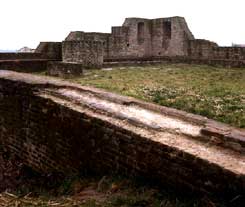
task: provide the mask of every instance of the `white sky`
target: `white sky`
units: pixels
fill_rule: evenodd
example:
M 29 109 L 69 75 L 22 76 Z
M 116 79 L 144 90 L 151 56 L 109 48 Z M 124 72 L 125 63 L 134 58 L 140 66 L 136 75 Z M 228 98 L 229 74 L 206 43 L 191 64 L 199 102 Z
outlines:
M 63 41 L 70 31 L 110 32 L 111 26 L 121 26 L 125 17 L 134 17 L 155 18 L 175 16 L 181 16 L 185 17 L 190 29 L 196 38 L 208 39 L 216 42 L 221 45 L 231 45 L 232 42 L 239 43 L 245 43 L 245 0 L 0 0 L 0 49 L 18 49 L 24 46 L 35 48 L 40 41 Z

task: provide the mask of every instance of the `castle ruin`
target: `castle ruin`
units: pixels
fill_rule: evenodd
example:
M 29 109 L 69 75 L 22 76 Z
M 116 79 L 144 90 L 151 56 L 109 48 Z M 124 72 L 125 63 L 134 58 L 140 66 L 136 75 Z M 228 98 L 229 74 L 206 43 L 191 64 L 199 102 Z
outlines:
M 112 27 L 111 33 L 95 33 L 75 32 L 71 32 L 62 44 L 63 48 L 63 57 L 65 61 L 79 62 L 84 57 L 82 53 L 85 49 L 84 44 L 90 45 L 90 48 L 95 51 L 98 47 L 98 59 L 101 63 L 101 56 L 106 59 L 111 58 L 139 57 L 162 56 L 184 56 L 188 54 L 188 40 L 195 40 L 187 25 L 184 18 L 178 17 L 173 17 L 171 18 L 164 18 L 149 20 L 150 19 L 134 18 L 127 18 L 121 27 Z
M 50 64 L 49 68 L 51 72 L 56 73 L 67 67 L 68 62 L 73 69 L 77 68 L 79 72 L 81 67 L 102 67 L 103 63 L 106 62 L 126 60 L 140 60 L 147 59 L 152 60 L 167 57 L 205 59 L 234 60 L 245 60 L 245 48 L 234 47 L 219 47 L 216 43 L 206 40 L 195 39 L 183 17 L 172 17 L 168 18 L 149 19 L 137 18 L 126 18 L 122 26 L 113 26 L 110 33 L 100 33 L 76 31 L 70 33 L 62 43 L 62 63 Z
M 245 67 L 245 47 L 221 47 L 217 44 L 207 40 L 199 39 L 195 39 L 183 17 L 170 17 L 168 18 L 149 19 L 139 18 L 126 18 L 122 26 L 113 26 L 110 33 L 104 33 L 76 31 L 70 32 L 63 42 L 41 42 L 34 53 L 26 53 L 0 54 L 0 67 L 3 69 L 14 68 L 27 68 L 48 69 L 50 75 L 55 75 L 70 74 L 77 75 L 81 74 L 84 68 L 98 68 L 115 63 L 129 62 L 134 63 L 142 63 L 145 61 L 174 62 L 219 65 L 231 67 Z M 17 64 L 11 60 L 19 60 Z
M 86 171 L 94 173 L 105 173 L 109 172 L 125 174 L 131 176 L 141 176 L 174 186 L 179 189 L 190 192 L 195 191 L 211 195 L 228 195 L 227 199 L 232 202 L 245 188 L 245 165 L 244 161 L 245 149 L 245 131 L 200 116 L 131 98 L 118 95 L 101 90 L 38 75 L 6 71 L 6 69 L 27 71 L 48 70 L 51 75 L 58 75 L 81 74 L 84 68 L 103 67 L 107 64 L 135 61 L 144 62 L 164 61 L 212 64 L 222 64 L 226 66 L 234 66 L 245 67 L 245 48 L 239 47 L 220 47 L 215 43 L 205 40 L 196 40 L 190 31 L 183 17 L 172 17 L 152 20 L 137 18 L 127 18 L 122 27 L 112 27 L 112 33 L 99 33 L 71 32 L 63 42 L 41 42 L 34 53 L 0 53 L 0 89 L 0 145 L 7 151 L 22 158 L 25 164 L 40 172 L 58 172 L 67 173 Z

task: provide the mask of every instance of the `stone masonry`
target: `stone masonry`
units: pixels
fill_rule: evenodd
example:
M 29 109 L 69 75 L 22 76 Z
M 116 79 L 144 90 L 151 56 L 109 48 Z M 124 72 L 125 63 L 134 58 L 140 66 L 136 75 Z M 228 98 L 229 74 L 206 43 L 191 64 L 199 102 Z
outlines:
M 31 71 L 30 64 L 39 70 L 40 68 L 47 69 L 49 74 L 66 76 L 82 74 L 84 68 L 100 68 L 111 63 L 118 62 L 120 64 L 126 61 L 132 64 L 136 64 L 147 61 L 150 63 L 155 61 L 176 63 L 180 62 L 185 63 L 191 63 L 215 65 L 220 65 L 228 67 L 245 67 L 245 47 L 220 47 L 215 43 L 207 40 L 199 39 L 195 39 L 188 26 L 184 17 L 174 17 L 153 19 L 135 18 L 126 18 L 122 26 L 113 26 L 110 33 L 104 33 L 76 31 L 70 32 L 63 42 L 41 42 L 34 53 L 28 54 L 14 53 L 8 54 L 0 53 L 0 65 L 1 69 L 10 69 L 22 71 L 26 68 Z M 50 61 L 56 61 L 50 64 L 46 63 Z M 44 64 L 44 59 L 47 62 Z
M 103 63 L 103 57 L 102 42 L 100 41 L 91 40 L 87 40 L 85 41 L 64 41 L 62 44 L 62 52 L 63 62 L 70 63 L 78 63 L 87 68 L 92 68 L 101 67 Z
M 71 32 L 62 43 L 62 57 L 64 64 L 60 63 L 56 65 L 54 63 L 49 65 L 49 71 L 60 68 L 61 71 L 64 71 L 68 64 L 71 64 L 71 73 L 73 73 L 72 68 L 77 68 L 77 66 L 72 66 L 73 63 L 80 64 L 81 72 L 82 72 L 82 68 L 101 68 L 106 62 L 106 65 L 111 62 L 121 62 L 127 60 L 133 61 L 156 60 L 170 58 L 174 62 L 178 62 L 182 60 L 184 62 L 191 62 L 204 63 L 212 65 L 222 65 L 230 67 L 235 66 L 241 66 L 245 65 L 245 48 L 237 47 L 220 47 L 215 43 L 207 40 L 195 39 L 183 17 L 171 17 L 169 18 L 148 19 L 138 18 L 126 18 L 122 26 L 112 26 L 111 33 L 85 32 L 79 31 Z
M 171 18 L 164 18 L 149 20 L 150 19 L 134 18 L 127 18 L 123 24 L 123 26 L 117 27 L 112 27 L 111 33 L 95 33 L 75 32 L 71 32 L 63 43 L 65 46 L 67 41 L 74 41 L 74 56 L 78 52 L 79 48 L 75 43 L 86 41 L 101 41 L 103 45 L 103 54 L 104 58 L 118 57 L 135 57 L 158 56 L 184 56 L 188 54 L 187 48 L 188 44 L 188 40 L 193 40 L 194 38 L 189 29 L 186 23 L 184 18 L 180 17 L 173 17 Z M 63 56 L 70 55 L 71 50 L 69 49 L 63 48 Z M 79 58 L 76 60 L 79 61 Z
M 184 18 L 182 17 L 172 17 L 168 18 L 151 19 L 135 18 L 126 18 L 122 26 L 113 26 L 110 33 L 101 33 L 71 32 L 63 43 L 63 61 L 81 62 L 90 57 L 83 57 L 83 53 L 91 52 L 93 58 L 98 58 L 97 63 L 100 64 L 105 60 L 110 59 L 119 59 L 159 57 L 185 57 L 201 59 L 238 60 L 245 60 L 245 48 L 237 47 L 220 47 L 215 43 L 207 40 L 195 39 L 190 30 Z M 103 59 L 101 56 L 101 51 L 97 52 L 93 50 L 94 44 L 91 45 L 91 51 L 78 45 L 85 41 L 89 42 L 94 41 L 102 43 L 103 53 Z

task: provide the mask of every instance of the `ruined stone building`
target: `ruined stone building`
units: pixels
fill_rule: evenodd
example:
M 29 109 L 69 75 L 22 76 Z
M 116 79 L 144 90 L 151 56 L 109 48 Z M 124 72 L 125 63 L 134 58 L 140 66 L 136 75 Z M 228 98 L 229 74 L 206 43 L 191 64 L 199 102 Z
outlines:
M 180 17 L 173 17 L 171 18 L 164 18 L 149 20 L 150 19 L 134 18 L 126 18 L 126 19 L 122 26 L 112 27 L 111 33 L 95 33 L 75 32 L 71 32 L 62 44 L 62 53 L 64 62 L 70 62 L 85 63 L 85 65 L 93 63 L 93 64 L 98 65 L 102 64 L 104 59 L 115 58 L 119 59 L 122 58 L 148 57 L 157 56 L 184 56 L 188 54 L 188 40 L 195 40 L 187 25 L 184 18 Z
M 99 61 L 102 61 L 102 57 L 106 58 L 144 57 L 149 56 L 183 56 L 188 54 L 188 40 L 195 40 L 188 27 L 184 18 L 178 17 L 154 19 L 153 20 L 138 18 L 127 18 L 121 27 L 112 27 L 111 33 L 95 33 L 75 32 L 71 32 L 62 44 L 63 44 L 63 55 L 64 61 L 68 61 L 77 62 L 81 61 L 83 55 L 82 52 L 90 49 L 95 51 L 98 55 Z
M 102 65 L 104 61 L 109 60 L 131 59 L 138 58 L 175 57 L 184 57 L 218 59 L 226 59 L 245 60 L 245 49 L 237 47 L 219 47 L 216 43 L 205 40 L 201 40 L 195 39 L 183 17 L 171 17 L 169 18 L 150 19 L 136 18 L 126 18 L 122 26 L 113 26 L 110 33 L 88 33 L 80 31 L 71 32 L 62 43 L 62 60 L 66 63 L 78 63 L 83 65 L 92 67 Z
M 167 60 L 171 59 L 171 62 L 179 62 L 220 65 L 232 67 L 245 67 L 245 48 L 236 46 L 232 47 L 220 47 L 215 43 L 207 40 L 199 39 L 195 39 L 183 17 L 171 17 L 169 18 L 148 19 L 140 18 L 126 18 L 122 26 L 113 26 L 110 33 L 106 33 L 75 31 L 71 32 L 63 42 L 41 42 L 34 53 L 30 54 L 0 54 L 0 60 L 13 59 L 27 59 L 31 60 L 42 59 L 46 59 L 48 71 L 57 71 L 49 74 L 54 74 L 58 71 L 68 72 L 73 71 L 81 72 L 82 68 L 98 68 L 111 62 L 134 61 L 144 61 Z M 2 62 L 0 67 L 13 68 L 9 63 Z M 23 62 L 23 68 L 26 68 L 27 62 Z M 38 68 L 44 68 L 45 62 Z M 36 62 L 36 66 L 40 66 L 40 62 Z

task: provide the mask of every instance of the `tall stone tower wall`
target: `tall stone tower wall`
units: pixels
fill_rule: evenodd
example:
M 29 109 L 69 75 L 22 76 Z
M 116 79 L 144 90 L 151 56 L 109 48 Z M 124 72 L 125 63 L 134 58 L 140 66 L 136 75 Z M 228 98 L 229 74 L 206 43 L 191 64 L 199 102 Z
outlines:
M 194 38 L 187 25 L 184 18 L 178 17 L 174 17 L 170 18 L 166 18 L 156 19 L 151 20 L 152 30 L 152 56 L 183 56 L 187 55 L 188 51 L 188 42 L 189 40 L 193 40 Z
M 184 18 L 180 17 L 172 17 L 170 18 L 164 18 L 149 20 L 150 19 L 134 18 L 126 18 L 126 19 L 122 27 L 112 27 L 112 34 L 109 40 L 109 57 L 138 57 L 161 56 L 180 56 L 187 55 L 188 51 L 188 41 L 194 39 L 194 38 L 187 25 Z

